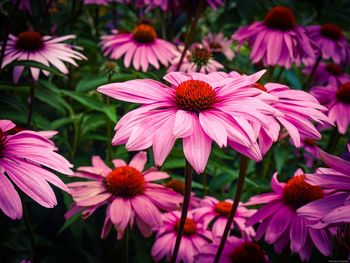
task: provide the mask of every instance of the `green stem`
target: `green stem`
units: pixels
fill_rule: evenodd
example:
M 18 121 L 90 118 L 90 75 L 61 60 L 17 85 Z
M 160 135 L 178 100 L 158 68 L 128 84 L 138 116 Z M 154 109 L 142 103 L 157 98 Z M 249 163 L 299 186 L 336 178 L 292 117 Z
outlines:
M 337 127 L 334 127 L 331 133 L 327 146 L 326 151 L 329 153 L 333 153 L 335 151 L 340 140 L 342 135 L 339 133 Z
M 192 179 L 193 169 L 187 160 L 186 159 L 185 172 L 185 190 L 182 209 L 180 221 L 176 239 L 174 248 L 171 260 L 170 263 L 175 263 L 176 261 L 180 246 L 185 224 L 186 223 L 187 215 L 189 207 L 191 193 Z
M 237 181 L 236 192 L 234 198 L 234 202 L 228 218 L 227 221 L 222 238 L 221 239 L 219 247 L 215 257 L 214 263 L 219 263 L 226 241 L 230 231 L 231 226 L 240 201 L 244 185 L 244 182 L 249 162 L 249 158 L 241 154 L 240 158 L 240 162 L 238 182 Z
M 322 56 L 320 55 L 317 59 L 313 67 L 309 77 L 305 83 L 303 87 L 304 90 L 307 91 L 310 89 L 310 85 L 313 79 L 319 64 L 321 62 Z
M 122 250 L 123 248 L 122 254 L 123 252 L 122 258 L 122 262 L 124 263 L 128 263 L 129 261 L 129 231 L 130 231 L 128 226 L 125 231 L 123 241 L 123 245 Z
M 280 69 L 278 73 L 278 75 L 276 79 L 276 82 L 279 82 L 285 70 L 285 68 L 283 67 L 281 68 Z
M 35 92 L 35 88 L 32 84 L 30 87 L 29 101 L 28 108 L 28 113 L 26 126 L 29 127 L 30 127 L 32 121 L 33 109 L 34 100 Z
M 24 203 L 23 208 L 23 214 L 26 230 L 28 234 L 31 246 L 31 254 L 32 252 L 31 258 L 31 262 L 37 262 L 35 261 L 35 257 L 36 243 L 34 233 L 32 226 L 30 222 L 29 213 L 27 207 L 27 203 Z

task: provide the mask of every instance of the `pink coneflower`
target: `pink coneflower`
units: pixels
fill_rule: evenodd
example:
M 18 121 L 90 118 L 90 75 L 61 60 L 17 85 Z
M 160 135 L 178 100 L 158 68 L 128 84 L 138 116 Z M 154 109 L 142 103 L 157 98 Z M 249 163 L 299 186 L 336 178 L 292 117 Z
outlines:
M 180 72 L 185 72 L 190 73 L 194 72 L 207 73 L 215 72 L 223 68 L 224 66 L 213 58 L 210 49 L 199 45 L 194 45 L 191 49 L 191 51 L 187 51 L 184 59 L 179 69 Z M 172 72 L 177 71 L 178 64 L 180 61 L 183 48 L 182 46 L 179 51 L 175 57 L 171 62 L 171 66 L 169 68 L 167 72 Z
M 69 193 L 68 188 L 58 177 L 43 166 L 58 172 L 69 175 L 74 173 L 70 169 L 72 166 L 68 161 L 56 152 L 56 147 L 47 139 L 36 132 L 27 130 L 20 131 L 13 135 L 8 134 L 16 125 L 8 120 L 0 120 L 0 209 L 8 216 L 13 219 L 20 219 L 22 216 L 22 206 L 20 198 L 16 190 L 11 182 L 8 178 L 9 177 L 16 186 L 36 202 L 45 207 L 51 208 L 57 204 L 55 195 L 48 182 Z
M 42 64 L 48 67 L 51 65 L 55 67 L 64 74 L 68 74 L 68 70 L 63 62 L 69 63 L 75 66 L 78 66 L 74 60 L 79 60 L 86 59 L 82 54 L 76 51 L 77 47 L 69 44 L 63 43 L 63 41 L 76 38 L 74 35 L 63 36 L 61 37 L 44 36 L 40 33 L 35 31 L 27 31 L 19 34 L 18 37 L 10 34 L 6 49 L 2 68 L 15 61 L 34 61 Z M 50 74 L 48 71 L 33 67 L 30 67 L 31 75 L 36 82 L 39 78 L 40 71 L 47 76 Z M 14 66 L 13 73 L 13 79 L 15 83 L 17 83 L 24 70 L 25 66 Z
M 187 1 L 179 0 L 136 0 L 136 6 L 140 7 L 147 6 L 152 8 L 156 7 L 160 7 L 163 11 L 172 11 L 172 10 L 177 8 L 184 4 L 188 4 Z M 223 5 L 224 4 L 224 0 L 206 0 L 206 3 L 215 11 L 218 7 Z M 193 1 L 194 4 L 195 2 L 198 6 L 199 5 L 198 0 L 197 4 L 196 1 Z
M 233 205 L 233 201 L 229 199 L 222 201 L 217 200 L 216 198 L 207 196 L 200 203 L 199 208 L 193 210 L 194 215 L 197 220 L 203 222 L 204 229 L 206 229 L 210 226 L 212 232 L 214 237 L 222 236 L 229 215 Z M 235 214 L 235 216 L 230 229 L 234 229 L 235 225 L 236 225 L 243 236 L 254 236 L 256 231 L 251 227 L 246 228 L 245 223 L 246 219 L 252 216 L 257 210 L 249 210 L 240 203 Z
M 83 218 L 87 218 L 98 208 L 107 204 L 107 210 L 101 238 L 105 238 L 113 225 L 117 232 L 118 239 L 122 239 L 125 231 L 128 226 L 132 227 L 135 221 L 140 231 L 145 237 L 149 237 L 152 233 L 152 228 L 161 224 L 161 214 L 160 210 L 171 211 L 179 208 L 182 197 L 173 191 L 169 190 L 163 186 L 152 182 L 154 181 L 169 178 L 168 174 L 164 172 L 158 171 L 154 168 L 144 171 L 144 167 L 148 157 L 144 151 L 136 154 L 128 165 L 121 159 L 112 160 L 115 167 L 112 171 L 99 157 L 95 155 L 92 159 L 92 167 L 79 167 L 74 176 L 91 180 L 85 181 L 75 182 L 68 184 L 75 203 L 70 211 L 66 215 L 67 218 L 78 212 L 83 211 Z
M 189 210 L 187 217 L 184 229 L 184 233 L 182 239 L 178 255 L 176 262 L 194 262 L 194 255 L 200 251 L 201 247 L 207 244 L 211 241 L 211 232 L 203 230 L 202 224 L 194 219 L 193 214 Z M 157 229 L 156 240 L 152 248 L 152 255 L 154 259 L 158 262 L 164 258 L 169 261 L 173 252 L 174 247 L 180 220 L 180 212 L 176 211 L 162 215 L 163 222 L 163 226 Z
M 317 186 L 312 186 L 305 181 L 305 174 L 299 169 L 287 183 L 282 183 L 277 180 L 277 173 L 274 174 L 271 183 L 272 193 L 267 193 L 252 197 L 245 205 L 266 204 L 256 212 L 251 218 L 247 220 L 246 225 L 250 226 L 260 222 L 259 226 L 256 233 L 256 238 L 259 239 L 265 234 L 266 243 L 273 244 L 276 252 L 280 254 L 288 244 L 292 253 L 298 253 L 303 262 L 309 260 L 312 250 L 314 244 L 322 254 L 330 257 L 332 249 L 332 240 L 331 235 L 328 229 L 314 229 L 309 226 L 315 223 L 298 215 L 296 211 L 301 207 L 313 201 L 318 200 L 323 198 L 325 194 L 321 188 Z
M 255 242 L 249 240 L 243 239 L 238 238 L 233 236 L 227 238 L 220 260 L 220 263 L 268 263 L 269 261 L 267 256 L 260 246 Z M 215 256 L 217 252 L 220 243 L 220 239 L 215 238 L 213 243 L 203 246 L 195 257 L 195 262 L 206 263 L 210 263 L 214 262 Z
M 164 65 L 167 66 L 177 52 L 175 46 L 169 42 L 158 38 L 155 28 L 149 24 L 142 23 L 137 25 L 131 33 L 119 33 L 116 31 L 112 31 L 113 35 L 102 36 L 101 41 L 102 49 L 105 55 L 116 60 L 124 55 L 124 64 L 126 68 L 130 68 L 131 62 L 136 70 L 142 69 L 143 72 L 147 71 L 150 64 L 157 69 L 160 67 L 159 62 Z
M 329 85 L 333 85 L 338 86 L 346 82 L 350 82 L 350 76 L 346 73 L 344 71 L 342 67 L 336 64 L 332 63 L 325 63 L 321 62 L 318 66 L 315 72 L 313 80 L 314 85 L 322 85 L 320 86 Z M 314 65 L 307 67 L 303 72 L 306 74 L 311 74 L 313 66 Z
M 119 100 L 144 104 L 139 108 L 126 114 L 115 127 L 116 133 L 112 141 L 112 145 L 126 144 L 126 148 L 130 151 L 146 149 L 153 145 L 154 158 L 157 166 L 162 165 L 172 148 L 177 138 L 183 138 L 183 149 L 186 158 L 197 173 L 202 173 L 206 166 L 211 150 L 211 146 L 213 139 L 221 148 L 228 145 L 239 152 L 244 148 L 246 155 L 255 160 L 261 160 L 262 156 L 256 142 L 256 138 L 249 121 L 261 123 L 264 127 L 269 127 L 264 114 L 275 114 L 276 111 L 266 104 L 254 97 L 259 94 L 259 90 L 246 88 L 246 86 L 257 81 L 265 71 L 261 71 L 253 75 L 230 81 L 226 84 L 219 84 L 211 74 L 173 72 L 168 74 L 163 78 L 173 85 L 167 86 L 160 82 L 149 79 L 133 80 L 121 83 L 115 83 L 102 86 L 96 89 L 100 92 Z
M 318 223 L 318 227 L 324 227 L 330 224 L 333 225 L 338 225 L 344 223 L 350 223 L 350 178 L 349 174 L 350 168 L 350 163 L 338 157 L 329 154 L 319 149 L 320 157 L 329 168 L 318 168 L 315 173 L 307 175 L 306 179 L 308 183 L 331 191 L 333 193 L 322 199 L 314 201 L 297 210 L 298 214 L 311 220 L 316 220 Z
M 163 184 L 168 188 L 169 188 L 182 195 L 183 196 L 185 192 L 185 183 L 177 179 L 172 179 Z M 194 192 L 191 192 L 191 196 L 189 205 L 189 209 L 193 209 L 199 207 L 201 199 L 202 198 L 197 197 Z
M 84 4 L 92 4 L 101 5 L 105 5 L 105 6 L 109 4 L 109 0 L 84 0 Z
M 294 64 L 299 65 L 303 59 L 311 58 L 315 56 L 315 52 L 311 42 L 304 28 L 297 25 L 295 16 L 291 9 L 281 6 L 277 6 L 270 10 L 263 21 L 254 23 L 248 26 L 240 28 L 237 32 L 233 34 L 232 39 L 238 41 L 240 45 L 248 41 L 249 46 L 253 47 L 250 56 L 254 64 L 263 61 L 265 66 L 272 66 L 279 65 L 286 68 L 290 68 Z
M 309 36 L 315 43 L 321 52 L 322 58 L 326 60 L 331 59 L 337 64 L 341 64 L 348 65 L 350 62 L 350 46 L 340 27 L 335 24 L 331 23 L 325 23 L 327 24 L 310 26 L 306 27 Z
M 205 47 L 210 49 L 212 53 L 221 53 L 226 56 L 227 59 L 232 60 L 235 56 L 233 50 L 232 52 L 231 46 L 233 41 L 231 39 L 227 39 L 224 35 L 222 32 L 215 34 L 210 33 L 205 37 L 204 37 L 202 42 Z
M 329 111 L 328 114 L 329 119 L 333 122 L 336 123 L 339 133 L 344 134 L 346 133 L 350 122 L 350 82 L 347 82 L 340 85 L 339 87 L 331 85 L 325 86 L 316 86 L 311 89 L 311 93 L 323 104 L 326 105 Z

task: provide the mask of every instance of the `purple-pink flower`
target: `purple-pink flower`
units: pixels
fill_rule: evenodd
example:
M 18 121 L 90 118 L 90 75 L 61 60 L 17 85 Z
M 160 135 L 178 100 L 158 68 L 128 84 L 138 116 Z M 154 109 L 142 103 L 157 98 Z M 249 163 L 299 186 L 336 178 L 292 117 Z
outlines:
M 290 68 L 293 64 L 300 65 L 302 60 L 315 57 L 315 52 L 314 47 L 305 30 L 303 27 L 297 25 L 295 16 L 291 9 L 281 6 L 277 6 L 270 10 L 263 21 L 259 22 L 254 22 L 253 24 L 241 28 L 232 35 L 232 39 L 238 41 L 240 45 L 247 42 L 252 49 L 250 56 L 254 64 L 255 63 L 263 62 L 265 66 L 272 66 L 279 65 L 286 68 Z
M 146 152 L 140 152 L 134 156 L 128 166 L 123 160 L 119 159 L 112 160 L 115 167 L 113 170 L 104 163 L 100 157 L 96 156 L 92 158 L 92 167 L 79 167 L 74 176 L 90 180 L 68 183 L 74 202 L 73 208 L 65 214 L 67 219 L 76 213 L 82 212 L 82 217 L 86 219 L 98 208 L 102 206 L 107 205 L 106 217 L 100 238 L 106 238 L 113 225 L 116 230 L 118 239 L 122 239 L 125 231 L 128 226 L 132 227 L 136 223 L 143 236 L 148 237 L 152 234 L 153 227 L 158 226 L 162 224 L 161 215 L 161 210 L 168 211 L 172 211 L 179 208 L 179 205 L 182 201 L 182 197 L 176 193 L 159 184 L 152 182 L 159 180 L 169 178 L 168 174 L 164 172 L 158 171 L 154 168 L 144 171 L 144 167 L 147 160 Z
M 185 192 L 185 183 L 177 179 L 172 179 L 163 184 L 168 188 L 169 188 L 173 190 L 177 193 L 182 195 L 183 196 Z M 193 209 L 199 207 L 201 199 L 200 197 L 196 196 L 197 195 L 193 192 L 191 192 L 190 202 L 189 205 L 189 209 Z
M 231 48 L 231 47 L 233 40 L 231 39 L 227 39 L 222 32 L 215 34 L 214 33 L 210 33 L 205 37 L 203 38 L 202 42 L 205 47 L 210 49 L 212 53 L 221 53 L 226 56 L 227 59 L 231 60 L 233 59 L 235 55 Z
M 260 222 L 256 232 L 256 238 L 259 239 L 265 234 L 265 241 L 270 244 L 274 245 L 275 252 L 280 254 L 286 246 L 289 246 L 291 251 L 298 254 L 303 261 L 309 261 L 314 244 L 324 256 L 330 256 L 332 252 L 332 239 L 331 232 L 327 229 L 315 229 L 309 226 L 316 223 L 300 216 L 296 211 L 301 207 L 313 201 L 323 199 L 325 194 L 321 187 L 311 185 L 305 181 L 306 175 L 299 169 L 287 183 L 282 183 L 277 180 L 277 173 L 274 174 L 271 183 L 272 193 L 266 193 L 256 196 L 250 198 L 246 205 L 250 205 L 265 204 L 251 218 L 247 220 L 246 225 L 250 226 Z
M 57 176 L 46 168 L 68 175 L 74 174 L 70 169 L 73 166 L 63 157 L 54 151 L 58 150 L 53 143 L 37 132 L 26 130 L 11 134 L 11 130 L 15 128 L 15 124 L 8 120 L 0 120 L 0 209 L 8 216 L 13 219 L 20 219 L 22 216 L 22 203 L 17 191 L 14 187 L 13 183 L 21 190 L 36 202 L 45 207 L 50 208 L 58 204 L 54 193 L 48 182 L 69 193 L 68 187 Z

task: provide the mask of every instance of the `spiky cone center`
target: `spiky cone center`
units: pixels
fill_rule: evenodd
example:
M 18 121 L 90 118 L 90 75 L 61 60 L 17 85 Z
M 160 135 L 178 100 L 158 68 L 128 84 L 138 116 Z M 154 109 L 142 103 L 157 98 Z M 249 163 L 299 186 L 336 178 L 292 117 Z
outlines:
M 340 66 L 333 63 L 328 63 L 326 66 L 326 71 L 330 74 L 334 75 L 335 76 L 339 76 L 343 74 L 343 71 L 341 67 Z
M 251 85 L 251 86 L 262 91 L 267 92 L 267 91 L 266 87 L 262 84 L 258 82 L 255 83 Z
M 165 183 L 165 185 L 166 187 L 171 189 L 180 194 L 184 195 L 185 190 L 185 186 L 183 182 L 179 180 L 175 179 L 172 179 Z
M 206 48 L 202 47 L 196 47 L 191 51 L 190 60 L 190 61 L 200 67 L 207 65 L 211 56 L 212 55 L 210 50 Z
M 350 104 L 350 82 L 345 82 L 347 83 L 342 84 L 338 89 L 336 93 L 336 99 L 340 101 L 347 104 Z
M 234 204 L 224 201 L 220 201 L 215 205 L 214 210 L 217 214 L 221 216 L 226 217 L 228 218 L 233 205 Z
M 184 226 L 184 230 L 183 234 L 186 236 L 190 236 L 196 233 L 197 228 L 196 225 L 195 221 L 189 218 L 186 218 L 185 224 Z M 180 218 L 179 221 L 178 219 L 174 225 L 174 230 L 177 232 L 179 228 L 180 224 Z
M 273 8 L 272 8 L 267 14 L 264 19 L 264 22 L 266 26 L 272 29 L 276 29 L 284 31 L 290 30 L 295 28 L 296 26 L 296 18 L 292 10 L 286 7 L 282 6 L 277 6 Z
M 209 108 L 215 103 L 216 97 L 215 93 L 212 87 L 207 83 L 203 81 L 197 80 L 188 80 L 181 83 L 175 90 L 175 101 L 178 107 L 181 109 L 192 112 L 199 113 L 199 112 Z
M 147 24 L 138 24 L 134 29 L 132 33 L 133 35 L 133 39 L 137 42 L 143 44 L 148 44 L 152 43 L 156 40 L 157 36 L 157 34 L 155 30 L 151 25 Z
M 283 190 L 283 197 L 284 201 L 295 209 L 297 209 L 313 201 L 320 199 L 324 197 L 324 193 L 321 187 L 311 185 L 305 181 L 305 175 L 299 175 L 295 176 L 288 181 Z
M 246 241 L 239 246 L 235 248 L 232 252 L 230 256 L 231 260 L 232 263 L 265 263 L 266 261 L 264 252 L 257 243 L 253 242 Z
M 16 47 L 21 50 L 28 51 L 36 51 L 41 50 L 44 46 L 44 42 L 41 33 L 34 31 L 27 31 L 19 34 L 16 43 Z
M 343 37 L 343 33 L 341 28 L 337 25 L 333 23 L 326 23 L 321 26 L 320 31 L 323 36 L 333 40 L 338 40 L 342 38 Z
M 144 193 L 146 187 L 144 177 L 141 172 L 130 166 L 124 166 L 116 168 L 108 174 L 104 180 L 104 184 L 108 192 L 109 192 L 116 196 L 126 198 L 131 198 L 135 196 L 140 195 Z

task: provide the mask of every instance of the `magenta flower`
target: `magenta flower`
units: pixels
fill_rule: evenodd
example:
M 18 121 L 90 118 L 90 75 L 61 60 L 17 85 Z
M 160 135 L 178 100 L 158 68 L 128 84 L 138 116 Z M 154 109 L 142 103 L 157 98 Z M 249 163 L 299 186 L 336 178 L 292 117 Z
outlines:
M 331 59 L 337 64 L 349 65 L 350 61 L 350 46 L 340 27 L 335 24 L 331 23 L 326 23 L 328 24 L 309 26 L 306 28 L 310 37 L 315 43 L 320 50 L 322 58 L 326 60 Z
M 349 174 L 350 168 L 350 163 L 338 157 L 329 154 L 319 149 L 320 157 L 329 168 L 318 168 L 315 173 L 307 175 L 306 180 L 309 183 L 318 187 L 322 187 L 326 190 L 331 191 L 331 194 L 322 199 L 314 201 L 297 210 L 298 214 L 310 220 L 315 220 L 319 223 L 314 227 L 320 227 L 322 228 L 330 224 L 333 225 L 337 225 L 346 223 L 350 223 L 350 178 Z M 350 146 L 349 151 L 350 153 Z
M 255 242 L 248 240 L 244 239 L 240 239 L 234 236 L 231 236 L 227 238 L 220 260 L 220 263 L 268 263 L 269 261 L 268 257 L 259 245 Z M 216 238 L 213 243 L 203 246 L 195 257 L 195 262 L 206 263 L 210 263 L 214 262 L 215 256 L 217 252 L 220 243 L 220 239 Z
M 303 59 L 311 58 L 315 57 L 315 51 L 313 45 L 303 27 L 297 25 L 295 15 L 288 7 L 278 6 L 270 10 L 263 21 L 254 23 L 248 26 L 240 28 L 237 32 L 232 35 L 232 39 L 238 41 L 240 45 L 248 41 L 248 45 L 252 47 L 252 51 L 250 57 L 255 64 L 263 60 L 264 66 L 270 66 L 279 65 L 286 68 L 290 68 L 293 64 L 300 65 Z
M 341 66 L 338 65 L 333 63 L 325 63 L 321 62 L 318 66 L 315 72 L 313 80 L 314 85 L 318 85 L 322 86 L 331 85 L 338 86 L 346 82 L 350 82 L 350 76 L 346 73 L 344 71 Z M 311 66 L 306 67 L 303 72 L 306 74 L 310 75 L 312 70 L 313 66 L 314 65 L 309 65 Z
M 187 218 L 185 223 L 184 232 L 181 242 L 176 262 L 182 262 L 186 263 L 190 262 L 194 262 L 194 255 L 200 251 L 201 247 L 207 244 L 211 241 L 211 232 L 203 230 L 201 222 L 195 220 L 193 215 L 190 210 L 187 215 Z M 175 244 L 175 242 L 180 221 L 180 217 L 181 213 L 178 211 L 167 213 L 162 215 L 163 222 L 163 226 L 157 229 L 156 240 L 152 248 L 152 255 L 154 259 L 158 262 L 165 258 L 168 262 L 172 255 Z
M 141 152 L 136 154 L 128 165 L 121 159 L 112 160 L 115 167 L 112 171 L 99 157 L 95 155 L 92 159 L 92 167 L 79 167 L 74 176 L 91 180 L 85 181 L 75 182 L 68 184 L 75 203 L 70 211 L 67 212 L 66 219 L 81 211 L 84 219 L 88 217 L 98 208 L 107 204 L 107 210 L 104 224 L 100 238 L 105 238 L 113 225 L 117 232 L 117 238 L 122 240 L 125 230 L 128 226 L 132 227 L 135 221 L 140 231 L 145 237 L 149 237 L 152 233 L 152 228 L 161 224 L 161 210 L 172 211 L 179 208 L 179 205 L 182 201 L 182 197 L 173 191 L 169 190 L 163 186 L 152 182 L 170 177 L 167 173 L 159 171 L 153 168 L 143 172 L 147 157 L 146 152 Z
M 316 86 L 311 89 L 311 93 L 323 104 L 326 105 L 329 111 L 328 114 L 330 121 L 336 123 L 339 133 L 344 134 L 346 133 L 350 122 L 350 82 L 346 82 L 338 87 L 333 85 L 323 86 Z
M 202 42 L 204 46 L 210 49 L 212 53 L 221 53 L 226 56 L 227 59 L 231 60 L 233 59 L 235 55 L 231 48 L 231 47 L 233 40 L 229 39 L 226 38 L 222 32 L 215 34 L 210 33 L 205 37 L 204 37 Z
M 42 36 L 41 33 L 34 31 L 28 31 L 20 33 L 17 38 L 10 34 L 8 42 L 6 46 L 4 60 L 2 66 L 2 68 L 15 61 L 34 61 L 42 64 L 48 67 L 53 66 L 65 75 L 69 71 L 63 62 L 69 63 L 75 66 L 78 66 L 74 60 L 78 60 L 87 59 L 82 54 L 77 51 L 78 47 L 69 44 L 63 43 L 63 41 L 76 38 L 72 35 L 60 37 Z M 48 71 L 33 67 L 30 67 L 31 74 L 34 80 L 38 81 L 40 72 L 47 76 L 50 74 Z M 14 66 L 13 73 L 13 79 L 15 83 L 17 83 L 24 70 L 24 66 Z
M 101 5 L 105 5 L 105 6 L 109 4 L 109 0 L 84 0 L 84 4 L 92 4 Z
M 265 120 L 265 114 L 275 114 L 275 110 L 255 97 L 260 92 L 256 89 L 248 89 L 246 86 L 257 81 L 265 71 L 261 71 L 253 75 L 235 80 L 227 79 L 228 83 L 219 83 L 216 78 L 217 73 L 208 74 L 194 73 L 189 74 L 178 72 L 169 73 L 163 78 L 173 85 L 169 87 L 160 82 L 149 79 L 133 80 L 121 83 L 108 84 L 97 88 L 99 92 L 119 100 L 143 104 L 140 108 L 132 111 L 123 116 L 115 128 L 116 133 L 112 141 L 112 145 L 126 144 L 126 148 L 130 151 L 148 149 L 152 144 L 156 166 L 162 165 L 172 148 L 177 138 L 183 138 L 183 148 L 185 156 L 197 173 L 202 173 L 206 166 L 211 150 L 211 145 L 213 140 L 221 147 L 229 146 L 255 160 L 261 160 L 262 156 L 256 142 L 255 134 L 249 122 L 259 122 L 268 129 L 268 124 Z
M 159 62 L 164 65 L 167 66 L 176 53 L 176 49 L 174 45 L 164 40 L 157 38 L 157 34 L 154 28 L 148 24 L 138 24 L 131 33 L 119 33 L 116 31 L 112 31 L 113 35 L 101 36 L 101 43 L 104 55 L 116 60 L 120 58 L 124 55 L 124 64 L 126 68 L 130 68 L 131 62 L 136 70 L 142 69 L 143 72 L 147 71 L 150 64 L 157 69 L 160 67 Z
M 216 198 L 207 196 L 200 203 L 200 207 L 192 211 L 196 219 L 197 220 L 203 222 L 203 228 L 206 229 L 210 226 L 212 232 L 214 237 L 222 236 L 224 231 L 225 226 L 227 222 L 228 217 L 233 205 L 233 201 L 229 199 L 222 201 L 217 200 Z M 246 219 L 252 216 L 257 210 L 249 210 L 240 203 L 235 214 L 235 216 L 230 229 L 234 229 L 235 225 L 236 225 L 243 236 L 254 236 L 256 231 L 251 227 L 246 227 L 245 224 Z
M 277 180 L 277 173 L 274 174 L 271 183 L 272 193 L 267 193 L 252 197 L 245 205 L 266 204 L 256 212 L 251 218 L 247 220 L 246 225 L 250 226 L 260 222 L 259 226 L 256 233 L 256 238 L 259 239 L 265 234 L 265 241 L 270 244 L 273 244 L 276 253 L 280 254 L 288 244 L 293 253 L 298 253 L 302 261 L 309 261 L 314 244 L 324 256 L 330 256 L 332 251 L 332 240 L 330 231 L 327 229 L 314 229 L 309 226 L 315 223 L 298 215 L 296 211 L 301 207 L 313 201 L 322 199 L 325 194 L 321 188 L 317 186 L 312 186 L 305 181 L 305 174 L 299 169 L 287 183 L 282 183 Z
M 72 166 L 68 161 L 56 152 L 56 147 L 47 139 L 35 131 L 24 130 L 12 135 L 8 134 L 16 125 L 8 120 L 0 120 L 0 209 L 8 216 L 13 219 L 20 219 L 22 216 L 22 204 L 19 196 L 11 181 L 21 190 L 36 202 L 45 207 L 50 208 L 54 207 L 57 203 L 55 195 L 48 182 L 69 193 L 68 188 L 58 177 L 43 166 L 58 172 L 69 175 L 74 174 L 70 169 Z
M 140 7 L 147 6 L 152 8 L 156 7 L 160 7 L 163 11 L 171 11 L 181 6 L 181 1 L 179 0 L 136 0 L 136 6 Z M 224 4 L 224 0 L 206 0 L 207 4 L 215 11 L 218 7 Z

